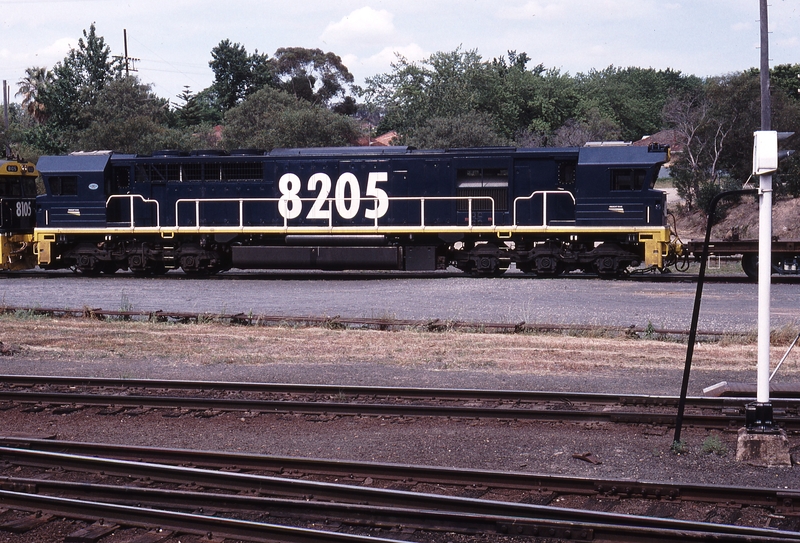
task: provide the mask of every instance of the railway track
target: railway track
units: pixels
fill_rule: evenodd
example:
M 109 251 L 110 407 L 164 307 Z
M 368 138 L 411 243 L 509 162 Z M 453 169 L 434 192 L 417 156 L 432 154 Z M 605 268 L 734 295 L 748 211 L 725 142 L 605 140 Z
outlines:
M 643 424 L 666 427 L 674 426 L 679 397 L 662 396 L 496 390 L 411 388 L 190 381 L 18 376 L 0 376 L 0 406 L 4 409 L 18 408 L 27 411 L 51 411 L 56 414 L 65 414 L 97 407 L 102 414 L 120 414 L 130 410 L 169 410 L 169 416 L 177 417 L 202 412 L 209 416 L 234 411 L 262 414 L 293 414 L 335 416 L 424 417 L 444 417 L 468 419 L 547 421 L 589 423 Z M 716 398 L 694 397 L 687 400 L 684 422 L 688 425 L 713 429 L 734 429 L 744 425 L 744 408 L 753 398 Z M 800 432 L 800 399 L 775 398 L 773 404 L 776 422 L 789 432 Z
M 380 538 L 369 541 L 404 540 L 447 541 L 452 532 L 500 541 L 506 536 L 534 538 L 541 537 L 572 541 L 800 541 L 800 532 L 697 522 L 542 505 L 374 487 L 374 481 L 363 476 L 367 473 L 390 478 L 413 471 L 423 481 L 431 483 L 443 478 L 463 484 L 486 477 L 490 472 L 474 472 L 407 466 L 350 463 L 349 484 L 309 481 L 292 472 L 290 478 L 243 473 L 239 465 L 250 462 L 242 455 L 222 455 L 192 451 L 161 451 L 137 449 L 148 457 L 179 458 L 182 454 L 194 459 L 199 454 L 220 463 L 236 460 L 236 473 L 154 463 L 2 447 L 0 454 L 6 465 L 47 470 L 46 478 L 17 475 L 0 479 L 0 505 L 73 518 L 130 526 L 161 527 L 170 531 L 206 534 L 208 538 L 230 537 L 251 541 L 363 541 L 364 530 Z M 497 486 L 517 475 L 513 488 L 551 497 L 563 492 L 566 479 L 526 474 L 493 474 L 500 479 Z M 712 498 L 708 489 L 706 498 L 729 508 L 736 498 L 755 503 L 754 489 L 727 489 Z M 98 453 L 114 451 L 89 444 L 51 443 L 47 446 Z M 674 496 L 642 495 L 650 500 L 676 502 L 693 493 L 676 486 Z M 781 497 L 764 490 L 765 505 Z M 781 504 L 798 499 L 794 493 L 784 493 Z M 584 493 L 576 480 L 570 483 L 572 493 Z M 328 462 L 335 467 L 327 475 L 340 471 L 341 463 Z M 88 482 L 75 480 L 75 473 L 84 473 Z M 24 445 L 38 447 L 42 442 L 26 441 Z M 308 527 L 326 525 L 324 532 Z M 535 486 L 538 481 L 553 487 Z M 278 460 L 291 465 L 291 458 Z M 212 504 L 215 515 L 206 510 Z M 321 463 L 315 468 L 327 470 Z
M 386 331 L 404 329 L 425 330 L 435 332 L 450 330 L 497 333 L 541 333 L 545 332 L 572 333 L 603 333 L 623 335 L 631 337 L 662 338 L 673 337 L 685 338 L 689 336 L 689 330 L 634 326 L 615 326 L 549 323 L 460 321 L 435 319 L 429 320 L 354 317 L 297 315 L 264 315 L 248 313 L 199 313 L 152 311 L 112 310 L 87 307 L 76 309 L 11 306 L 0 306 L 0 314 L 77 318 L 87 318 L 105 320 L 125 320 L 159 322 L 192 323 L 217 322 L 226 324 L 252 326 L 272 326 L 279 325 L 369 329 Z M 701 330 L 697 332 L 698 338 L 751 337 L 752 333 L 739 333 L 728 331 Z
M 394 484 L 412 488 L 416 485 L 441 485 L 448 488 L 458 488 L 463 495 L 501 490 L 534 492 L 553 496 L 575 495 L 598 499 L 629 500 L 634 499 L 705 503 L 730 507 L 754 506 L 772 508 L 777 514 L 800 516 L 800 490 L 650 482 L 626 479 L 585 478 L 531 473 L 465 469 L 371 462 L 363 462 L 180 449 L 173 449 L 54 440 L 0 435 L 0 447 L 47 452 L 54 452 L 77 456 L 107 458 L 155 464 L 190 466 L 199 468 L 274 475 L 294 479 L 333 481 L 359 485 L 370 479 L 384 487 Z

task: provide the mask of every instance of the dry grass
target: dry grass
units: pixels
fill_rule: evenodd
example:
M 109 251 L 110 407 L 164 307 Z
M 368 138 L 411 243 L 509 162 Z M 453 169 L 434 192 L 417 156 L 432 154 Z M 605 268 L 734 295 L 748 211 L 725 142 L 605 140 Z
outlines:
M 113 322 L 82 319 L 27 318 L 0 316 L 0 342 L 20 347 L 17 357 L 41 360 L 103 361 L 110 359 L 142 360 L 159 359 L 192 364 L 288 364 L 295 363 L 344 364 L 364 362 L 411 367 L 425 367 L 443 369 L 470 369 L 537 374 L 571 371 L 608 371 L 628 367 L 649 370 L 683 368 L 687 346 L 680 343 L 621 337 L 593 337 L 550 334 L 485 334 L 481 333 L 353 330 L 334 330 L 322 328 L 250 327 L 214 323 L 196 324 L 174 324 L 139 322 Z M 694 367 L 712 370 L 745 370 L 754 368 L 757 355 L 755 343 L 728 341 L 698 344 L 695 349 Z M 779 359 L 786 350 L 783 346 L 775 348 L 773 356 Z

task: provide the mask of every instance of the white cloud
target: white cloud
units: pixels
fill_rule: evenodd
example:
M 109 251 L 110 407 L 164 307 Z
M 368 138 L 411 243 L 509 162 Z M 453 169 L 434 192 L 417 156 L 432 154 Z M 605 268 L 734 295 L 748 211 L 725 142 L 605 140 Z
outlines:
M 575 0 L 568 2 L 550 0 L 544 2 L 531 0 L 522 4 L 505 6 L 496 13 L 500 19 L 521 20 L 529 20 L 534 17 L 537 21 L 548 22 L 559 21 L 565 24 L 576 20 L 575 14 L 580 14 L 579 20 L 587 21 L 610 21 L 629 20 L 644 17 L 657 17 L 666 8 L 652 0 Z M 676 9 L 676 4 L 668 4 L 669 9 Z
M 338 22 L 329 24 L 323 32 L 320 38 L 324 42 L 337 44 L 346 43 L 350 44 L 371 45 L 381 44 L 395 36 L 395 30 L 393 22 L 394 15 L 386 10 L 376 10 L 370 7 L 362 7 L 345 16 Z
M 391 64 L 396 62 L 399 54 L 410 62 L 418 61 L 428 57 L 432 54 L 426 51 L 416 43 L 412 43 L 404 46 L 394 46 L 386 47 L 379 52 L 373 55 L 365 57 L 359 57 L 356 55 L 350 54 L 342 56 L 343 62 L 350 69 L 359 73 L 364 74 L 368 77 L 380 74 L 391 72 Z M 356 84 L 362 84 L 364 81 L 357 81 Z
M 63 60 L 71 48 L 77 47 L 78 38 L 63 37 L 55 41 L 49 45 L 36 51 L 35 55 L 40 58 L 47 59 L 55 58 L 56 61 Z
M 540 20 L 545 21 L 559 19 L 564 16 L 567 11 L 566 7 L 562 4 L 547 3 L 545 4 L 535 1 L 529 1 L 522 5 L 512 6 L 504 6 L 498 12 L 498 17 L 502 19 L 519 20 L 525 20 L 534 17 Z
M 780 48 L 782 47 L 788 49 L 796 48 L 800 43 L 800 41 L 797 36 L 792 36 L 785 39 L 777 40 L 775 45 Z M 771 47 L 770 51 L 772 54 L 773 50 Z
M 397 54 L 411 62 L 419 61 L 431 55 L 417 44 L 413 43 L 405 46 L 386 47 L 378 53 L 366 59 L 372 63 L 383 63 L 388 66 L 397 60 Z

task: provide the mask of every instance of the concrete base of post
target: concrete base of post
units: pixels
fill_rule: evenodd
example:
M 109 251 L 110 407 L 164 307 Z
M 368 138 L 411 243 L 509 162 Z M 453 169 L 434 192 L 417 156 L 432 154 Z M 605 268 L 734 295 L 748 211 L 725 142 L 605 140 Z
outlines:
M 788 440 L 785 433 L 782 429 L 777 433 L 748 433 L 747 428 L 740 428 L 738 435 L 736 461 L 760 467 L 792 467 Z

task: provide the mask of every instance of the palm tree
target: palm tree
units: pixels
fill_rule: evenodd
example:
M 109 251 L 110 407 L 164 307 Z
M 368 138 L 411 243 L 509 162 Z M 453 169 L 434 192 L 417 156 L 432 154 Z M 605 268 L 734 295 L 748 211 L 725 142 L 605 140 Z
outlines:
M 22 105 L 26 108 L 28 112 L 37 122 L 42 123 L 46 118 L 45 105 L 39 101 L 42 89 L 50 82 L 52 75 L 45 67 L 31 67 L 26 69 L 26 75 L 18 83 L 19 90 L 15 96 L 22 96 Z

